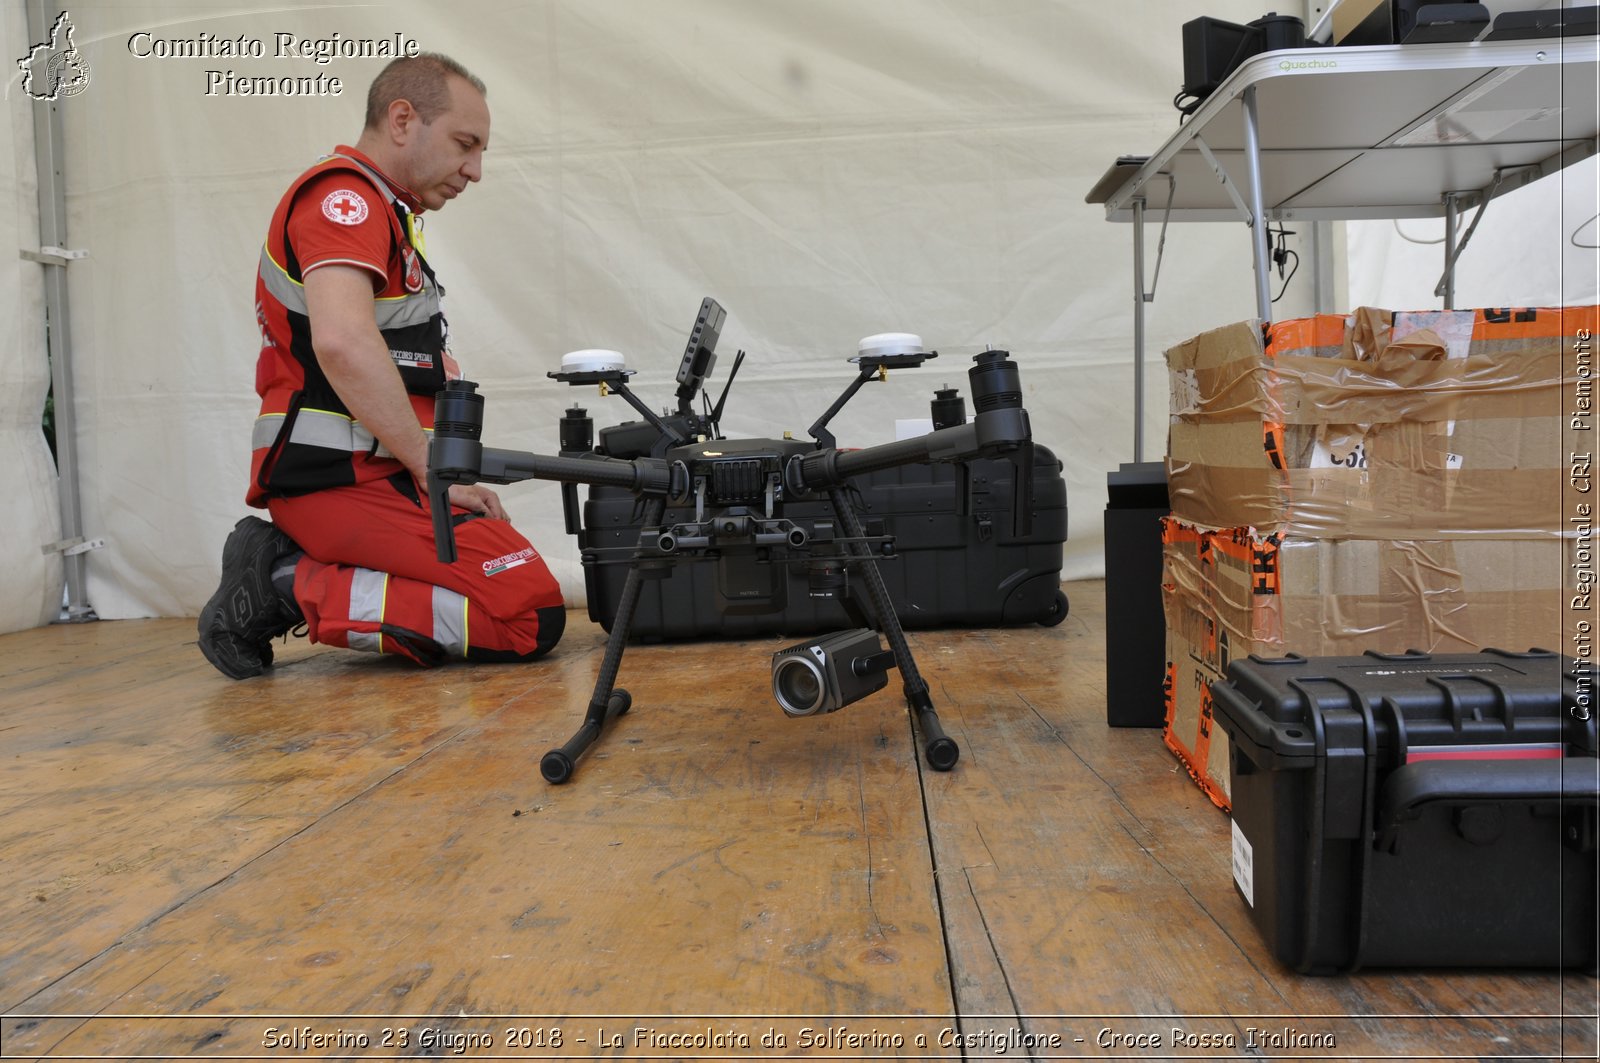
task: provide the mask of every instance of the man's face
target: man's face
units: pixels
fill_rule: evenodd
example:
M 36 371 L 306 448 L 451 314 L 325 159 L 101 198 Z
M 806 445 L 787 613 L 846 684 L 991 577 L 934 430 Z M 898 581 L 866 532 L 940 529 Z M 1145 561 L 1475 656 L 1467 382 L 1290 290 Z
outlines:
M 464 191 L 469 182 L 480 181 L 482 174 L 482 157 L 489 140 L 490 118 L 486 99 L 462 78 L 450 77 L 447 82 L 451 102 L 449 107 L 429 124 L 415 123 L 404 149 L 408 164 L 407 185 L 426 209 L 437 210 Z

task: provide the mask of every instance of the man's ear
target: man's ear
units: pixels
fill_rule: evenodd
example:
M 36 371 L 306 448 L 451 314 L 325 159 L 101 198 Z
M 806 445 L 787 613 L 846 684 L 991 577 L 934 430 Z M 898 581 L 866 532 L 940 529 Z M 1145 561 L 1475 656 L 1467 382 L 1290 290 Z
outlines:
M 416 125 L 420 124 L 420 118 L 410 103 L 404 99 L 397 99 L 390 103 L 387 114 L 387 130 L 394 143 L 405 143 L 409 138 Z

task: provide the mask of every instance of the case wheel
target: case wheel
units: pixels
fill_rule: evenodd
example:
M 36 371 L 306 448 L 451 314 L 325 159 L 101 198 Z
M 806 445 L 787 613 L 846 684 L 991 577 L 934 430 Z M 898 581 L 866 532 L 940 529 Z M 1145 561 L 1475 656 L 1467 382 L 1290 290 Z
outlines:
M 1042 626 L 1051 627 L 1059 625 L 1069 614 L 1070 606 L 1068 598 L 1064 592 L 1058 589 L 1055 593 L 1051 609 L 1048 613 L 1037 621 Z

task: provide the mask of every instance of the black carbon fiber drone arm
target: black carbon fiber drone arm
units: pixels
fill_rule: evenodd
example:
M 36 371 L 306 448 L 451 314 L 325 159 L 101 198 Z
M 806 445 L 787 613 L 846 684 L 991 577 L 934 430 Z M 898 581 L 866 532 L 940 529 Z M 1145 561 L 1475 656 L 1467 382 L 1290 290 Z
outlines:
M 937 430 L 926 435 L 857 450 L 822 449 L 792 458 L 785 469 L 785 488 L 794 495 L 831 489 L 858 475 L 921 462 L 961 462 L 976 458 L 1005 458 L 1016 467 L 1015 485 L 1019 495 L 1014 510 L 1015 530 L 1020 536 L 1031 532 L 1033 447 L 1029 417 L 1022 405 L 1020 376 L 1007 351 L 989 350 L 978 355 L 968 374 L 977 412 L 973 422 Z
M 458 558 L 447 492 L 451 484 L 485 482 L 503 484 L 535 479 L 621 487 L 642 495 L 682 494 L 684 484 L 676 483 L 673 465 L 663 459 L 646 457 L 624 460 L 595 455 L 580 457 L 555 456 L 481 446 L 484 398 L 477 393 L 474 381 L 450 381 L 436 397 L 434 433 L 429 448 L 428 488 L 437 552 L 440 562 L 452 563 Z

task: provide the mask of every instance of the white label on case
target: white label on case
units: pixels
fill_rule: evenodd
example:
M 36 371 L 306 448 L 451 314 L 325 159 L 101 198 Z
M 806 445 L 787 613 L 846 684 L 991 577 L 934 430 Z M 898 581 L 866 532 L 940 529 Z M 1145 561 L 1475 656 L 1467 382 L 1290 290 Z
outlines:
M 1236 820 L 1232 820 L 1232 868 L 1234 881 L 1249 904 L 1254 908 L 1253 871 L 1253 847 L 1239 826 Z

